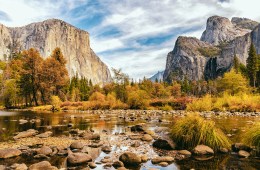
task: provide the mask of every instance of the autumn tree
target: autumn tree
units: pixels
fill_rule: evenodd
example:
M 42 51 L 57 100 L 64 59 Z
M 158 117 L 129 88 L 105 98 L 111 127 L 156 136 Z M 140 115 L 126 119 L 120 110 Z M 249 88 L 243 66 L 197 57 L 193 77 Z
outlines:
M 32 48 L 31 49 L 23 51 L 22 54 L 23 60 L 24 60 L 22 68 L 23 68 L 21 75 L 20 86 L 26 98 L 27 97 L 29 96 L 26 96 L 32 94 L 32 100 L 34 101 L 35 105 L 38 105 L 37 94 L 38 91 L 40 87 L 41 81 L 42 68 L 43 60 L 38 51 Z
M 248 90 L 248 83 L 246 79 L 240 74 L 242 73 L 236 73 L 234 69 L 231 69 L 231 71 L 224 74 L 224 77 L 219 80 L 218 81 L 218 85 L 219 91 L 224 91 L 232 95 L 239 93 L 247 92 Z

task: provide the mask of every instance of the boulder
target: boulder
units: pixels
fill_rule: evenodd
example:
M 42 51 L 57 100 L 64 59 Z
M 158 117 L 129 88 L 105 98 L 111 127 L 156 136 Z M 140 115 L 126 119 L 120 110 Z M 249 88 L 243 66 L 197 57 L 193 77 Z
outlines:
M 198 145 L 194 148 L 193 153 L 196 155 L 213 155 L 214 153 L 213 149 L 205 145 Z
M 41 148 L 36 150 L 37 154 L 47 155 L 45 156 L 50 155 L 52 154 L 52 149 L 50 147 L 46 146 L 42 146 Z
M 153 140 L 152 136 L 148 134 L 145 134 L 142 138 L 143 141 L 145 141 L 149 142 Z
M 153 147 L 161 149 L 169 150 L 173 150 L 175 148 L 175 144 L 169 139 L 158 139 L 154 141 L 153 146 Z
M 177 154 L 183 155 L 187 157 L 191 156 L 191 152 L 190 152 L 187 150 L 181 150 L 177 152 L 179 153 Z
M 91 169 L 93 169 L 97 167 L 97 165 L 93 162 L 89 162 L 88 165 Z
M 85 163 L 90 162 L 92 161 L 92 157 L 89 155 L 85 153 L 72 153 L 71 151 L 67 151 L 69 152 L 69 154 L 67 158 L 67 162 L 70 164 L 81 164 Z
M 110 146 L 103 146 L 101 150 L 106 153 L 110 153 L 112 150 Z
M 26 170 L 29 168 L 25 165 L 27 164 L 21 163 L 23 164 L 18 164 L 16 163 L 12 165 L 11 168 L 11 169 L 16 170 Z M 0 169 L 1 169 L 1 168 L 0 167 Z
M 250 153 L 246 151 L 242 150 L 241 149 L 238 153 L 239 157 L 248 158 L 250 155 Z
M 29 130 L 21 132 L 19 132 L 16 136 L 12 137 L 16 140 L 22 138 L 30 137 L 35 135 L 39 132 L 38 131 L 33 129 L 29 129 Z
M 139 166 L 137 165 L 141 164 L 142 160 L 141 159 L 137 154 L 130 152 L 127 152 L 123 153 L 121 156 L 120 154 L 119 160 L 123 162 L 125 164 L 123 165 L 130 166 Z
M 240 150 L 244 150 L 248 152 L 250 152 L 252 149 L 248 146 L 242 143 L 236 143 L 232 145 L 232 151 L 237 152 Z
M 116 161 L 114 162 L 113 162 L 112 166 L 116 169 L 118 169 L 120 167 L 124 167 L 124 163 L 121 161 Z
M 38 163 L 32 164 L 33 165 L 29 166 L 29 170 L 58 170 L 58 168 L 54 166 L 53 166 L 47 161 L 43 161 Z
M 85 145 L 81 142 L 76 141 L 74 142 L 70 145 L 71 150 L 72 149 L 82 149 L 84 146 Z
M 0 159 L 4 159 L 18 156 L 22 154 L 23 153 L 19 150 L 18 149 L 14 149 L 10 148 L 11 149 L 0 149 Z
M 166 162 L 160 162 L 159 165 L 163 167 L 167 167 L 169 164 Z
M 6 166 L 2 165 L 0 165 L 0 170 L 6 170 Z
M 152 159 L 152 163 L 155 164 L 157 164 L 163 162 L 173 162 L 174 160 L 174 158 L 169 156 L 164 156 L 162 157 L 157 157 Z

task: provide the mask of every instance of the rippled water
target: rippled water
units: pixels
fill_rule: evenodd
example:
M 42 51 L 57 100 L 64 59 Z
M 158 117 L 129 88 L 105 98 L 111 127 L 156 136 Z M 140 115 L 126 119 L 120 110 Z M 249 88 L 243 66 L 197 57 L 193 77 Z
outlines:
M 152 129 L 158 126 L 166 126 L 170 127 L 173 122 L 179 118 L 168 114 L 158 118 L 163 121 L 158 123 L 157 119 L 148 122 L 142 117 L 138 117 L 138 120 L 134 122 L 127 122 L 120 119 L 118 115 L 107 112 L 105 117 L 103 117 L 98 114 L 94 114 L 91 112 L 83 112 L 85 113 L 77 112 L 51 113 L 38 113 L 26 111 L 22 112 L 15 111 L 13 112 L 0 111 L 0 142 L 8 140 L 12 137 L 15 132 L 24 131 L 32 128 L 43 132 L 50 129 L 50 125 L 54 136 L 58 136 L 63 134 L 63 132 L 69 130 L 68 124 L 73 124 L 73 128 L 78 128 L 82 130 L 91 129 L 100 133 L 104 130 L 112 133 L 119 132 L 125 132 L 129 126 L 142 122 L 145 122 Z M 205 161 L 199 161 L 193 158 L 177 161 L 167 167 L 163 167 L 152 165 L 150 161 L 135 169 L 147 170 L 151 167 L 164 170 L 185 169 L 246 169 L 260 169 L 260 162 L 259 158 L 246 159 L 238 158 L 236 154 L 232 154 L 230 155 L 217 155 L 212 159 Z M 239 134 L 244 132 L 249 127 L 252 122 L 259 121 L 259 117 L 214 117 L 213 119 L 216 123 L 225 133 L 230 135 L 233 142 L 239 142 Z M 38 161 L 28 158 L 13 158 L 4 161 L 0 159 L 0 164 L 7 164 L 9 165 L 16 162 L 31 164 Z M 66 159 L 62 157 L 52 157 L 50 162 L 58 167 L 62 167 Z M 97 160 L 98 161 L 108 154 L 101 152 L 101 154 Z M 28 123 L 20 124 L 19 119 L 28 120 Z M 103 165 L 98 165 L 97 169 L 103 169 Z M 30 122 L 33 118 L 36 122 Z

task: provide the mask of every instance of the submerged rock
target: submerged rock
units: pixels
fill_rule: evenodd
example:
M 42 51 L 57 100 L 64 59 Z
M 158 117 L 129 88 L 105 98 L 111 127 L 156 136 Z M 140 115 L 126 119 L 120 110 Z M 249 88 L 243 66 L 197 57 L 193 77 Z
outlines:
M 80 164 L 90 162 L 92 161 L 92 157 L 89 155 L 85 153 L 73 153 L 69 150 L 68 149 L 68 153 L 67 162 L 70 164 Z
M 21 132 L 19 132 L 16 136 L 12 137 L 16 140 L 17 139 L 29 137 L 36 135 L 38 132 L 38 131 L 33 129 L 29 129 L 29 130 Z
M 42 133 L 38 135 L 35 136 L 41 138 L 46 138 L 50 137 L 53 133 L 51 131 L 47 131 L 47 132 Z
M 11 148 L 9 149 L 1 149 L 0 152 L 0 159 L 4 159 L 18 156 L 22 154 L 23 153 L 19 150 L 17 149 L 13 149 Z
M 46 146 L 42 146 L 41 148 L 36 150 L 37 154 L 47 155 L 46 156 L 53 154 L 52 153 L 52 149 L 50 147 Z
M 125 164 L 123 165 L 132 166 L 136 166 L 140 164 L 141 164 L 142 160 L 141 159 L 137 154 L 130 152 L 127 152 L 123 153 L 121 156 L 120 154 L 119 160 L 123 162 Z
M 124 167 L 124 163 L 121 161 L 116 161 L 114 162 L 113 162 L 112 166 L 116 169 L 118 169 L 120 167 Z

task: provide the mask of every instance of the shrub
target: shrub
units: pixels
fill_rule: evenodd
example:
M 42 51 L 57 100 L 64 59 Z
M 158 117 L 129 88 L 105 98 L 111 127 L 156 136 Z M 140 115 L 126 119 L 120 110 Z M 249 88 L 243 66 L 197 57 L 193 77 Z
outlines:
M 207 95 L 202 98 L 195 100 L 191 103 L 190 102 L 187 106 L 187 110 L 190 111 L 208 111 L 212 110 L 212 99 L 210 95 Z
M 190 150 L 197 146 L 197 145 L 202 144 L 206 145 L 210 147 L 216 151 L 222 147 L 229 148 L 231 145 L 229 140 L 221 130 L 215 127 L 215 122 L 208 120 L 204 120 L 203 118 L 196 114 L 190 115 L 192 114 L 188 114 L 187 117 L 182 118 L 178 119 L 172 128 L 171 134 L 174 141 L 180 149 L 188 149 Z
M 150 98 L 146 91 L 142 90 L 135 90 L 137 91 L 133 91 L 129 92 L 128 100 L 128 104 L 131 109 L 146 109 L 149 105 L 149 100 Z
M 61 105 L 62 103 L 59 97 L 57 96 L 51 96 L 51 98 L 50 102 L 52 106 L 52 111 L 59 110 L 60 110 Z
M 172 110 L 172 107 L 168 105 L 164 105 L 166 106 L 161 107 L 161 110 L 165 111 L 169 111 Z
M 248 145 L 252 147 L 256 147 L 257 152 L 260 153 L 260 123 L 257 123 L 251 127 L 247 130 L 243 136 L 243 142 Z

